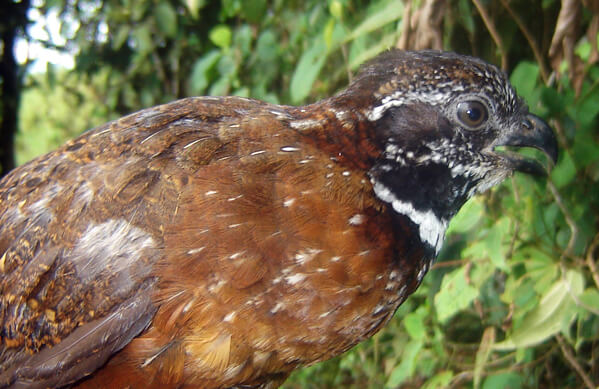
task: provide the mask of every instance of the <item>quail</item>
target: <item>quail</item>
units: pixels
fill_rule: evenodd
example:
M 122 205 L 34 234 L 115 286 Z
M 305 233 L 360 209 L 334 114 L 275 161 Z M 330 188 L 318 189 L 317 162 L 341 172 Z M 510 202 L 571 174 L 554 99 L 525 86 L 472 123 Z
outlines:
M 388 50 L 366 64 L 348 87 L 328 99 L 300 107 L 275 105 L 239 97 L 193 97 L 146 109 L 88 131 L 56 150 L 14 169 L 0 183 L 0 388 L 277 388 L 294 369 L 337 356 L 382 329 L 402 302 L 415 291 L 441 249 L 448 223 L 467 199 L 499 183 L 516 171 L 541 175 L 545 171 L 539 162 L 508 151 L 497 151 L 497 146 L 537 147 L 555 162 L 558 148 L 553 132 L 543 120 L 530 113 L 501 70 L 476 58 L 445 52 Z

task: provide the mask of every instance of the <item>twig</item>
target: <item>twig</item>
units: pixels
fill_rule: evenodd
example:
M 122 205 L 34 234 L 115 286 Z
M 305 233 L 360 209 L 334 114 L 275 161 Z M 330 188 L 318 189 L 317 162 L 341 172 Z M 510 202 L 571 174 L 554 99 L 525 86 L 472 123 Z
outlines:
M 432 269 L 436 269 L 438 268 L 460 266 L 464 264 L 469 262 L 470 261 L 466 259 L 463 259 L 459 260 L 453 260 L 435 263 L 431 268 Z
M 597 266 L 595 262 L 594 253 L 599 245 L 599 232 L 594 238 L 587 252 L 586 259 L 586 264 L 590 270 L 593 279 L 597 287 L 599 288 L 599 272 Z
M 563 253 L 561 259 L 566 256 L 571 256 L 574 245 L 578 237 L 579 232 L 578 227 L 575 222 L 565 205 L 562 198 L 557 189 L 551 180 L 547 180 L 547 184 L 563 215 L 571 231 L 571 235 L 566 249 Z
M 579 375 L 588 389 L 595 389 L 596 387 L 589 376 L 585 372 L 576 359 L 569 347 L 565 342 L 561 334 L 557 334 L 556 338 L 560 346 L 562 353 L 566 359 Z
M 525 38 L 528 42 L 532 50 L 536 60 L 539 66 L 540 71 L 543 82 L 547 85 L 549 81 L 549 73 L 547 69 L 540 50 L 537 44 L 532 35 L 518 14 L 516 14 L 510 6 L 507 0 L 501 0 L 501 3 L 511 16 L 522 32 Z
M 508 64 L 507 54 L 504 46 L 500 36 L 497 31 L 493 22 L 489 16 L 486 10 L 481 3 L 480 0 L 472 0 L 482 18 L 484 23 L 492 38 L 495 42 L 500 52 L 501 56 L 501 66 L 504 71 L 507 70 Z
M 519 220 L 516 220 L 514 224 L 514 231 L 512 237 L 510 241 L 510 245 L 507 253 L 506 258 L 512 258 L 514 251 L 515 245 L 518 237 L 520 224 Z M 511 180 L 512 188 L 514 194 L 514 198 L 517 204 L 519 204 L 521 200 L 518 188 L 514 178 L 512 176 Z

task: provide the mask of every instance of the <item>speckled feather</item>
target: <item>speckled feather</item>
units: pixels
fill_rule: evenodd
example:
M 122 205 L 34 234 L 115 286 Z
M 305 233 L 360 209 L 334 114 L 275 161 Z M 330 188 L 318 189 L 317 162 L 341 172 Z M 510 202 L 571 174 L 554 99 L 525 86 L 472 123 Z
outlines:
M 454 139 L 462 139 L 440 113 L 419 100 L 412 108 L 391 102 L 403 98 L 396 92 L 411 85 L 400 51 L 382 56 L 382 65 L 369 65 L 354 84 L 333 98 L 305 107 L 278 106 L 244 98 L 189 98 L 138 112 L 85 133 L 53 152 L 17 168 L 0 182 L 0 388 L 42 388 L 73 384 L 78 388 L 277 388 L 293 369 L 336 356 L 379 331 L 409 294 L 417 288 L 436 253 L 414 221 L 425 213 L 415 201 L 414 214 L 397 214 L 403 200 L 385 185 L 386 163 L 406 164 L 405 150 L 388 143 L 387 121 L 395 119 L 394 131 L 408 131 L 403 139 L 433 139 L 447 133 Z M 472 69 L 497 72 L 474 60 L 436 54 L 448 63 L 465 61 L 472 67 L 454 66 L 441 81 L 447 83 L 460 74 L 460 86 L 481 83 Z M 500 81 L 502 113 L 521 111 L 511 89 Z M 425 120 L 396 120 L 403 109 L 430 112 Z M 454 214 L 467 196 L 465 191 L 449 200 Z M 420 67 L 414 78 L 433 73 Z M 429 93 L 423 81 L 414 91 Z M 435 211 L 421 221 L 446 215 Z M 443 197 L 447 191 L 434 189 L 430 192 Z

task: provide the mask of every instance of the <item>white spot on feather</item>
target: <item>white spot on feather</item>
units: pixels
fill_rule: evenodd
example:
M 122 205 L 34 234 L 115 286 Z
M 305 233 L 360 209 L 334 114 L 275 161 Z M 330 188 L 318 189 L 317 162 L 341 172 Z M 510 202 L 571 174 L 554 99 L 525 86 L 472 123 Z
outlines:
M 272 314 L 279 312 L 282 309 L 284 308 L 284 304 L 282 302 L 278 302 L 270 311 L 271 315 Z
M 313 259 L 316 255 L 322 251 L 323 250 L 309 248 L 311 249 L 309 249 L 300 251 L 299 252 L 295 254 L 295 259 L 298 264 L 302 265 L 308 262 Z
M 185 149 L 186 149 L 193 146 L 195 144 L 196 144 L 202 140 L 200 139 L 196 139 L 198 140 L 195 140 L 191 142 L 182 148 Z
M 189 255 L 193 255 L 199 253 L 205 249 L 205 246 L 197 248 L 188 250 L 187 254 Z
M 235 311 L 232 311 L 223 318 L 223 321 L 226 322 L 231 322 L 234 317 L 235 317 L 236 313 Z
M 301 282 L 302 281 L 306 278 L 306 275 L 301 273 L 297 273 L 290 276 L 287 276 L 285 279 L 289 284 L 294 285 Z
M 356 214 L 352 216 L 348 221 L 350 225 L 354 225 L 356 226 L 362 224 L 365 220 L 365 219 L 364 215 L 360 214 Z

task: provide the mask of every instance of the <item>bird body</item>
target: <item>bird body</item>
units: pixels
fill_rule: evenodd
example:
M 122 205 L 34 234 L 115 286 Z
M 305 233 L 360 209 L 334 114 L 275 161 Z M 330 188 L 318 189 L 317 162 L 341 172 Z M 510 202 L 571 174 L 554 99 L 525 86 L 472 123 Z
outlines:
M 535 173 L 537 164 L 511 154 L 496 154 L 493 147 L 502 144 L 539 147 L 555 158 L 555 140 L 549 128 L 526 110 L 499 70 L 478 60 L 446 53 L 389 51 L 367 66 L 349 88 L 328 99 L 303 107 L 280 106 L 238 97 L 189 98 L 143 110 L 87 132 L 57 150 L 19 167 L 0 182 L 0 388 L 69 386 L 81 388 L 277 388 L 293 369 L 331 358 L 373 335 L 390 319 L 399 305 L 417 288 L 440 249 L 449 220 L 469 197 L 503 180 L 516 169 Z

